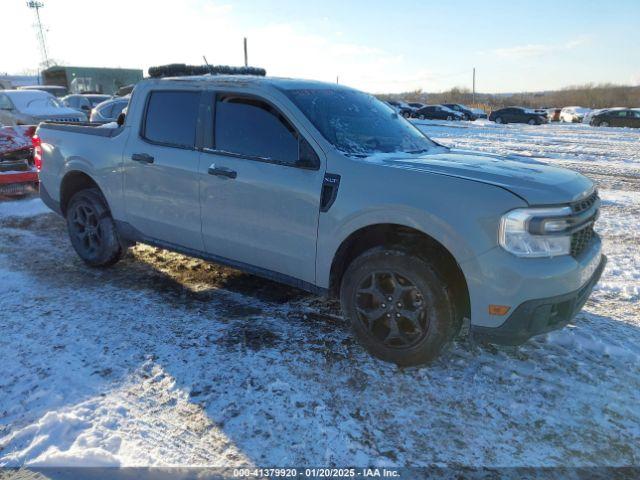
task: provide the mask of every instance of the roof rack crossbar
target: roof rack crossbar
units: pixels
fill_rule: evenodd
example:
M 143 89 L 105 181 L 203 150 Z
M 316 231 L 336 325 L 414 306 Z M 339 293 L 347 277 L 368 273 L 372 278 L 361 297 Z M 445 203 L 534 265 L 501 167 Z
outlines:
M 266 70 L 258 67 L 237 67 L 222 65 L 197 65 L 175 64 L 168 64 L 159 66 L 149 67 L 148 72 L 150 77 L 155 78 L 186 76 L 196 76 L 209 74 L 214 75 L 247 75 L 266 76 Z

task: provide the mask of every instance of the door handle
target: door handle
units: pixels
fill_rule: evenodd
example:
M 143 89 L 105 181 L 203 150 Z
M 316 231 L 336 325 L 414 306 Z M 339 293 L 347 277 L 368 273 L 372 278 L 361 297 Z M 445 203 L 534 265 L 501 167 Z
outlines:
M 154 163 L 154 157 L 148 154 L 144 153 L 135 153 L 131 155 L 131 160 L 138 162 L 150 164 Z
M 234 179 L 237 177 L 237 172 L 233 170 L 229 169 L 225 167 L 216 167 L 214 163 L 208 167 L 208 174 L 223 177 Z

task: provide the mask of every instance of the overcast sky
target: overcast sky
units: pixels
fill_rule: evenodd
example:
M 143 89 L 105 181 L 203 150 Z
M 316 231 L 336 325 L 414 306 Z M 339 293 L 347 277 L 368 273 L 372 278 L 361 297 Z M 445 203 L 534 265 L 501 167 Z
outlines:
M 210 64 L 243 64 L 242 37 L 249 37 L 249 64 L 266 68 L 270 75 L 298 77 L 340 82 L 372 92 L 395 92 L 421 89 L 434 92 L 457 86 L 471 87 L 471 70 L 476 66 L 478 92 L 508 92 L 552 89 L 574 84 L 609 82 L 640 85 L 640 0 L 593 1 L 587 0 L 487 0 L 483 1 L 403 0 L 172 0 L 45 0 L 41 11 L 50 57 L 65 65 L 144 68 L 169 62 L 200 64 L 205 54 Z M 0 73 L 18 73 L 35 69 L 41 58 L 34 26 L 35 16 L 23 0 L 0 0 Z

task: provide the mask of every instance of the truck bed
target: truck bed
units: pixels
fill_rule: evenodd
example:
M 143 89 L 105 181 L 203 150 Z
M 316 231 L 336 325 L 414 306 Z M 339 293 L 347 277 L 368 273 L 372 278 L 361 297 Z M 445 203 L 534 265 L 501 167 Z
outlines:
M 115 137 L 124 130 L 120 127 L 116 128 L 99 128 L 104 123 L 95 123 L 83 122 L 79 123 L 57 122 L 44 122 L 39 125 L 39 129 L 56 130 L 103 137 Z

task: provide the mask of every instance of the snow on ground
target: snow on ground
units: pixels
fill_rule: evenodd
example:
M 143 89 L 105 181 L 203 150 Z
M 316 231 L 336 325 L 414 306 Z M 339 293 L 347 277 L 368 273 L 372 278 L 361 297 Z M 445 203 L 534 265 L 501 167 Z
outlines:
M 614 129 L 590 129 L 577 125 L 495 127 L 477 121 L 469 124 L 421 125 L 434 139 L 450 145 L 531 156 L 546 161 L 592 169 L 601 186 L 603 205 L 599 227 L 610 263 L 592 298 L 570 326 L 512 349 L 460 341 L 429 367 L 403 369 L 372 359 L 354 342 L 336 304 L 281 285 L 159 249 L 139 245 L 121 262 L 109 270 L 93 270 L 82 264 L 69 245 L 64 222 L 35 200 L 0 202 L 0 465 L 198 465 L 202 466 L 363 465 L 543 466 L 632 465 L 640 464 L 640 340 L 639 273 L 640 171 L 637 132 Z
M 518 124 L 501 125 L 487 120 L 479 120 L 471 122 L 415 121 L 413 123 L 435 140 L 445 145 L 463 149 L 471 149 L 500 154 L 513 154 L 540 159 L 556 165 L 574 169 L 586 174 L 613 176 L 630 176 L 636 178 L 640 175 L 640 134 L 637 129 L 601 127 L 592 127 L 586 124 L 553 123 L 533 126 Z

